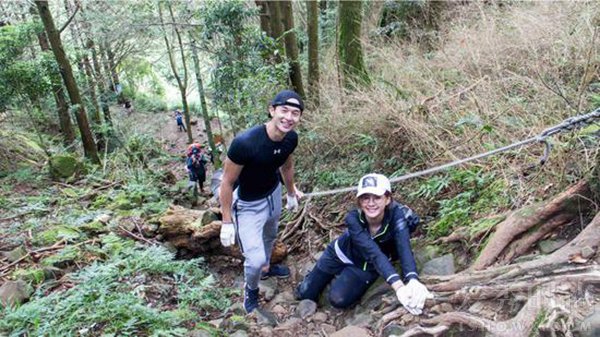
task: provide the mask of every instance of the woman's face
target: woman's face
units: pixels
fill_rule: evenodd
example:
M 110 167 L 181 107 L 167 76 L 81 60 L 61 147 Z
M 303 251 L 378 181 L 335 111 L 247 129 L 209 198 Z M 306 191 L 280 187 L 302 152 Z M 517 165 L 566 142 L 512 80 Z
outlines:
M 374 194 L 362 194 L 358 199 L 360 208 L 367 218 L 375 219 L 382 215 L 385 211 L 385 207 L 391 202 L 391 198 L 387 195 L 383 195 L 379 196 Z

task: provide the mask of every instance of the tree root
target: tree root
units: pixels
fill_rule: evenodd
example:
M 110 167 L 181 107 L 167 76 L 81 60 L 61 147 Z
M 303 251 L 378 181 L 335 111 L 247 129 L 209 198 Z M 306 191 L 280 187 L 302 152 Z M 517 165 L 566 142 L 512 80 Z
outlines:
M 590 209 L 592 201 L 589 197 L 592 193 L 587 181 L 582 180 L 569 188 L 549 202 L 523 208 L 510 214 L 504 221 L 497 225 L 496 231 L 471 268 L 480 271 L 500 259 L 501 264 L 508 263 L 524 252 L 535 242 L 553 230 L 559 227 L 578 219 L 582 209 Z M 523 237 L 515 241 L 521 234 Z

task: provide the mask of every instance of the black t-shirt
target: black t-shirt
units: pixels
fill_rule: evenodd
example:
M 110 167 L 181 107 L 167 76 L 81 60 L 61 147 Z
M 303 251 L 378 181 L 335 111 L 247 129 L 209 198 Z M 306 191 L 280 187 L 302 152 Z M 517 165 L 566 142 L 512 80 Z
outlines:
M 254 201 L 265 197 L 271 193 L 277 186 L 279 182 L 279 169 L 296 148 L 298 141 L 298 134 L 294 131 L 288 132 L 285 136 L 282 141 L 276 142 L 271 140 L 268 136 L 266 129 L 266 125 L 258 125 L 247 130 L 237 136 L 233 141 L 228 151 L 228 158 L 238 165 L 242 165 L 243 167 L 238 180 L 239 184 L 239 198 L 245 201 Z

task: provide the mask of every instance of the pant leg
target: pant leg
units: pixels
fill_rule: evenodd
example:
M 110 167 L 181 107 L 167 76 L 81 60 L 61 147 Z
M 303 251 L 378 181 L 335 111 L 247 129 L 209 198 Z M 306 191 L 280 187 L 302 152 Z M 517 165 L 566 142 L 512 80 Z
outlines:
M 267 258 L 267 262 L 269 262 L 273 248 L 277 235 L 279 223 L 279 219 L 281 215 L 282 208 L 281 187 L 280 183 L 277 188 L 267 197 L 267 201 L 269 208 L 269 215 L 268 219 L 265 224 L 263 232 L 263 238 L 265 251 L 265 255 Z
M 263 234 L 265 224 L 269 217 L 269 206 L 266 199 L 261 199 L 256 201 L 248 202 L 237 199 L 237 190 L 234 191 L 233 210 L 233 219 L 236 226 L 237 237 L 244 259 L 244 277 L 246 285 L 251 289 L 258 288 L 261 270 L 268 262 Z
M 364 294 L 375 280 L 378 278 L 378 274 L 375 272 L 364 271 L 353 265 L 347 265 L 337 277 L 332 281 L 329 296 L 329 300 L 332 306 L 342 309 L 347 308 L 359 301 Z
M 315 266 L 306 276 L 297 288 L 297 296 L 301 299 L 309 299 L 317 302 L 321 293 L 334 277 L 336 273 L 339 273 L 344 268 L 345 264 L 340 261 L 335 254 L 332 242 L 323 253 L 317 262 Z

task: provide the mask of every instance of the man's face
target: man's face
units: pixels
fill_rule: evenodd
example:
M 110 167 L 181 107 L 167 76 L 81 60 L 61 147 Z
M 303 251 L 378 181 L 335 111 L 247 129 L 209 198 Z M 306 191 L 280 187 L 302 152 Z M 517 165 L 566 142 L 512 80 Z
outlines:
M 274 107 L 273 106 L 269 107 L 269 111 L 271 115 L 277 129 L 284 133 L 291 132 L 299 121 L 302 113 L 300 109 L 292 106 L 286 105 L 281 105 Z

